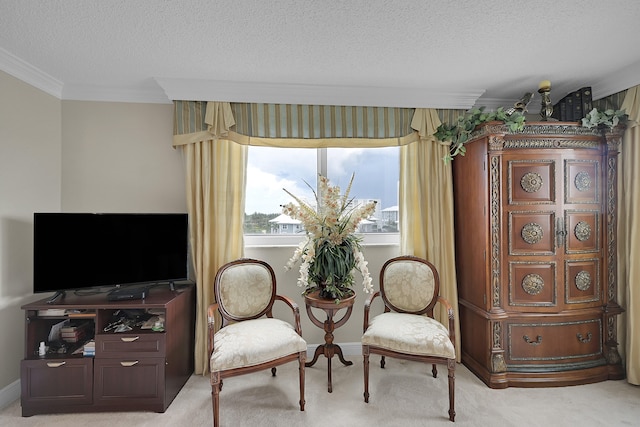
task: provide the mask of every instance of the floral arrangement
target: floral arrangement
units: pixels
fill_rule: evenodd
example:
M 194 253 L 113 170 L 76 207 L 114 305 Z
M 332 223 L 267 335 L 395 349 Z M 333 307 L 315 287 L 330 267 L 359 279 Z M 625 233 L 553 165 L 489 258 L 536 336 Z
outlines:
M 355 207 L 349 197 L 354 176 L 353 174 L 344 195 L 340 195 L 340 186 L 331 186 L 328 179 L 320 174 L 318 194 L 305 182 L 313 192 L 316 200 L 317 209 L 310 205 L 288 191 L 284 189 L 298 204 L 292 202 L 282 206 L 284 214 L 301 221 L 305 229 L 306 237 L 297 248 L 285 268 L 289 271 L 297 261 L 301 261 L 299 272 L 298 286 L 305 288 L 304 294 L 320 289 L 320 297 L 336 299 L 338 301 L 352 292 L 354 269 L 362 273 L 364 292 L 371 293 L 373 288 L 366 260 L 361 251 L 360 238 L 354 234 L 359 223 L 374 214 L 376 202 L 371 202 Z

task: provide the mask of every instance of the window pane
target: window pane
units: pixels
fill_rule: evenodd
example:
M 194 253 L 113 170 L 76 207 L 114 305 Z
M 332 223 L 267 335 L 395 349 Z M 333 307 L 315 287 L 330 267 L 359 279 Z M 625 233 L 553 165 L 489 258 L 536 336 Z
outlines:
M 345 191 L 352 174 L 356 173 L 350 193 L 350 197 L 357 203 L 374 200 L 378 202 L 374 217 L 370 219 L 371 223 L 361 223 L 360 229 L 364 232 L 398 232 L 399 148 L 395 147 L 386 147 L 382 148 L 327 148 L 327 175 L 333 185 L 339 185 L 343 194 Z
M 291 197 L 284 192 L 283 187 L 298 197 L 311 201 L 315 200 L 312 192 L 303 181 L 316 188 L 317 149 L 258 147 L 251 146 L 248 151 L 247 180 L 245 208 L 245 219 L 244 230 L 245 234 L 270 234 L 273 224 L 268 221 L 278 217 L 281 213 L 281 205 L 294 201 Z M 296 232 L 296 227 L 290 225 L 286 232 Z
M 297 221 L 281 217 L 281 205 L 295 201 L 282 189 L 286 189 L 314 207 L 315 200 L 312 190 L 306 185 L 305 181 L 315 189 L 319 172 L 330 179 L 332 185 L 339 185 L 343 195 L 353 172 L 355 176 L 350 195 L 356 203 L 374 200 L 378 202 L 375 214 L 369 221 L 361 223 L 359 230 L 366 233 L 381 232 L 397 233 L 398 207 L 399 147 L 371 148 L 339 148 L 319 149 L 258 147 L 250 146 L 248 154 L 244 233 L 250 235 L 300 234 L 303 230 Z M 319 164 L 325 165 L 327 170 L 318 170 Z M 318 163 L 318 157 L 324 160 Z

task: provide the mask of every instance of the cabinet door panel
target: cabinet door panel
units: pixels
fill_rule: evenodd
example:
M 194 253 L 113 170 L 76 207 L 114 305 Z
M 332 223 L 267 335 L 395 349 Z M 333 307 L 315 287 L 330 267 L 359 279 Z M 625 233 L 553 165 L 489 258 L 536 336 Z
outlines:
M 600 260 L 596 258 L 591 259 L 577 260 L 567 261 L 565 269 L 566 273 L 565 284 L 565 300 L 566 304 L 595 303 L 589 305 L 597 305 L 601 304 L 600 278 Z
M 555 253 L 555 212 L 548 212 L 531 211 L 527 212 L 509 212 L 509 250 L 511 255 L 549 255 Z
M 509 204 L 548 204 L 555 203 L 556 199 L 555 182 L 555 162 L 551 160 L 512 160 L 508 162 L 508 196 Z
M 600 192 L 599 171 L 599 162 L 596 160 L 581 160 L 575 159 L 565 161 L 565 202 L 569 204 L 584 203 L 592 203 L 596 204 L 600 202 L 599 196 Z
M 600 238 L 601 233 L 599 219 L 599 211 L 577 211 L 569 210 L 565 212 L 565 226 L 566 252 L 570 254 L 583 253 L 594 253 L 600 250 Z
M 510 262 L 509 299 L 509 303 L 512 308 L 520 308 L 527 312 L 533 307 L 552 307 L 557 310 L 557 275 L 555 262 L 547 262 L 543 263 L 522 261 L 524 262 Z

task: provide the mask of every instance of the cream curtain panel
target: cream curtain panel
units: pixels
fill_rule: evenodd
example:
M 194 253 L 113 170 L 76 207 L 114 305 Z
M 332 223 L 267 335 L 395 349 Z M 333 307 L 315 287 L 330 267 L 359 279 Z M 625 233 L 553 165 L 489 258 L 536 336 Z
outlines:
M 627 380 L 630 384 L 640 385 L 640 266 L 638 262 L 640 258 L 640 105 L 640 85 L 628 89 L 621 107 L 629 116 L 630 122 L 624 136 L 621 151 L 619 173 L 618 270 L 618 299 L 626 311 L 620 318 L 626 319 L 621 328 L 626 330 L 625 336 L 623 346 L 625 353 Z
M 443 159 L 449 150 L 449 146 L 438 142 L 433 136 L 441 121 L 434 109 L 416 109 L 411 126 L 418 132 L 420 141 L 400 147 L 400 189 L 399 193 L 400 213 L 401 254 L 409 254 L 424 258 L 432 262 L 440 274 L 441 295 L 449 301 L 454 308 L 456 320 L 455 329 L 457 360 L 461 361 L 460 330 L 458 312 L 458 300 L 455 261 L 453 210 L 453 188 L 451 163 L 445 164 Z M 437 317 L 440 322 L 447 324 L 447 312 L 441 309 Z
M 217 270 L 225 263 L 243 256 L 243 221 L 244 213 L 247 148 L 224 139 L 234 122 L 228 104 L 215 102 L 191 102 L 175 101 L 174 106 L 174 146 L 180 146 L 185 160 L 187 205 L 190 221 L 189 228 L 191 251 L 197 288 L 195 350 L 195 372 L 204 374 L 210 369 L 207 354 L 207 328 L 206 319 L 207 307 L 214 301 L 213 284 Z

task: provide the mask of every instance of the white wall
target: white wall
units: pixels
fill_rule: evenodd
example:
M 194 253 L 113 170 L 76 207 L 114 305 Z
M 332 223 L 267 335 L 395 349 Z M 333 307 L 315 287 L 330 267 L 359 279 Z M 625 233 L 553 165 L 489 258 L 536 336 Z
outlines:
M 61 101 L 0 71 L 0 346 L 2 353 L 0 367 L 0 390 L 16 382 L 20 374 L 20 364 L 24 351 L 24 313 L 19 307 L 35 299 L 32 293 L 32 220 L 34 211 L 56 211 L 60 209 L 61 191 Z
M 245 249 L 245 257 L 262 259 L 271 265 L 276 275 L 278 289 L 278 293 L 292 298 L 300 307 L 303 336 L 309 345 L 324 343 L 324 331 L 311 323 L 306 312 L 304 300 L 301 294 L 303 289 L 296 285 L 299 263 L 292 269 L 286 272 L 284 267 L 294 251 L 294 247 L 255 247 Z M 363 292 L 360 274 L 355 275 L 356 282 L 354 289 L 357 294 L 351 316 L 346 324 L 334 332 L 334 342 L 338 344 L 343 343 L 357 343 L 357 348 L 342 349 L 346 351 L 360 353 L 359 343 L 363 332 L 363 310 L 364 302 L 368 295 Z M 363 251 L 374 285 L 374 290 L 379 290 L 379 274 L 381 266 L 387 259 L 399 255 L 399 247 L 395 245 L 375 245 L 363 247 Z M 318 320 L 324 320 L 326 316 L 323 311 L 313 309 Z M 377 297 L 377 301 L 371 311 L 381 312 L 381 299 Z M 335 320 L 339 320 L 346 310 L 342 310 L 336 314 Z M 275 313 L 287 316 L 286 311 L 278 309 Z

